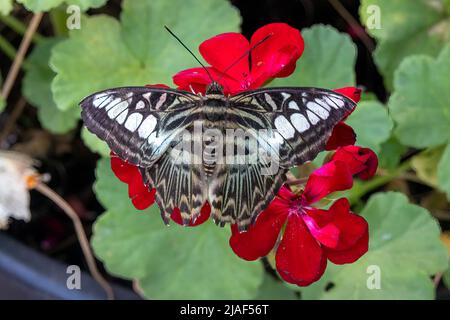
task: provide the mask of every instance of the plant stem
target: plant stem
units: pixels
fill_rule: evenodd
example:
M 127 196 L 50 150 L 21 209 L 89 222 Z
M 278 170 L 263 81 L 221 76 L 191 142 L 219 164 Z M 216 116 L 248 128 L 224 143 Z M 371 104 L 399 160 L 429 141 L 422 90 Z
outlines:
M 16 55 L 6 78 L 3 86 L 1 92 L 1 96 L 6 100 L 8 97 L 15 82 L 16 78 L 18 74 L 27 51 L 30 45 L 32 37 L 35 33 L 43 16 L 43 13 L 36 13 L 31 20 L 19 47 L 19 49 Z
M 66 215 L 71 219 L 84 256 L 86 260 L 89 270 L 93 277 L 99 284 L 103 288 L 107 295 L 108 300 L 114 299 L 114 294 L 112 288 L 106 280 L 101 274 L 98 270 L 97 266 L 90 247 L 89 242 L 80 219 L 78 215 L 68 203 L 58 194 L 46 185 L 42 183 L 38 183 L 35 188 L 38 191 L 47 197 L 51 200 L 63 210 Z
M 334 8 L 351 27 L 356 31 L 357 31 L 357 35 L 360 39 L 369 52 L 371 52 L 376 48 L 371 38 L 367 34 L 364 29 L 359 23 L 348 11 L 342 4 L 339 0 L 328 0 L 329 2 Z
M 11 29 L 22 36 L 25 35 L 27 29 L 26 25 L 22 23 L 22 22 L 11 15 L 6 16 L 4 15 L 0 15 L 0 21 L 4 23 L 6 25 Z M 33 42 L 38 43 L 45 39 L 41 34 L 35 33 L 32 38 Z
M 16 50 L 14 46 L 10 44 L 8 40 L 6 38 L 1 35 L 0 36 L 0 50 L 5 53 L 5 55 L 9 57 L 12 61 L 13 60 L 16 54 Z
M 411 168 L 411 160 L 407 160 L 401 164 L 396 170 L 390 173 L 383 175 L 378 175 L 372 179 L 364 183 L 361 187 L 350 194 L 348 198 L 350 203 L 353 205 L 366 194 L 374 190 L 375 190 L 402 175 L 403 173 Z

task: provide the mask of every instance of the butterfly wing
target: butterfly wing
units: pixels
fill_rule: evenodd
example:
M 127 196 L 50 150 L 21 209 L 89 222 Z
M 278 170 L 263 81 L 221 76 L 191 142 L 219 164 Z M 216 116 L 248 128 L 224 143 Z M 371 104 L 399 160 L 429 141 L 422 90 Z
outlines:
M 265 151 L 266 156 L 262 156 L 258 152 L 259 162 L 240 166 L 225 164 L 218 167 L 215 176 L 214 182 L 209 189 L 209 199 L 211 204 L 213 217 L 220 222 L 228 222 L 237 223 L 239 230 L 246 230 L 249 224 L 253 222 L 259 213 L 264 210 L 277 193 L 283 182 L 283 176 L 290 167 L 302 164 L 315 158 L 319 152 L 323 151 L 335 125 L 351 112 L 356 105 L 353 101 L 344 96 L 329 90 L 314 88 L 270 88 L 245 92 L 231 97 L 227 110 L 225 123 L 241 128 L 251 133 L 257 141 L 259 147 Z M 275 161 L 277 169 L 268 174 L 267 168 L 274 165 Z
M 164 221 L 168 223 L 171 214 L 176 207 L 180 209 L 181 215 L 185 223 L 189 222 L 192 214 L 195 219 L 206 199 L 203 195 L 207 189 L 204 180 L 203 167 L 190 159 L 184 159 L 179 147 L 183 145 L 185 132 L 191 133 L 193 121 L 202 117 L 199 97 L 188 92 L 161 88 L 133 87 L 124 87 L 96 93 L 86 98 L 80 103 L 82 108 L 82 117 L 87 128 L 101 139 L 107 142 L 112 151 L 121 159 L 139 167 L 143 179 L 143 183 L 151 189 L 156 189 L 155 199 L 160 209 Z
M 111 150 L 123 160 L 140 167 L 148 167 L 157 161 L 161 156 L 179 136 L 182 131 L 195 119 L 200 110 L 199 97 L 188 92 L 162 88 L 136 87 L 123 87 L 97 92 L 87 97 L 79 103 L 82 109 L 81 117 L 89 130 L 107 143 Z
M 230 101 L 229 121 L 235 121 L 242 127 L 250 126 L 256 130 L 267 129 L 270 141 L 263 135 L 258 135 L 258 142 L 263 145 L 269 144 L 279 148 L 279 163 L 281 167 L 287 168 L 302 164 L 315 158 L 319 152 L 323 151 L 335 125 L 339 122 L 356 107 L 356 103 L 345 96 L 330 90 L 315 88 L 269 88 L 246 92 L 233 96 Z

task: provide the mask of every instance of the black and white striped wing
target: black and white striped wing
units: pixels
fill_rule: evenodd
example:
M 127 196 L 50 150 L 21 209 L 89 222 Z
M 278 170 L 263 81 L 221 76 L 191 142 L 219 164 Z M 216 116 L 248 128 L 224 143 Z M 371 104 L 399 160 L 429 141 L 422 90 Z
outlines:
M 259 148 L 263 148 L 265 152 L 258 154 L 259 159 L 257 163 L 241 165 L 224 164 L 218 167 L 209 189 L 209 199 L 212 209 L 212 215 L 215 220 L 221 223 L 226 222 L 236 223 L 240 230 L 246 230 L 250 224 L 254 222 L 259 213 L 263 211 L 274 197 L 283 183 L 285 173 L 290 167 L 304 163 L 315 158 L 318 153 L 323 151 L 335 125 L 345 117 L 356 106 L 354 102 L 344 96 L 329 90 L 313 88 L 275 88 L 256 90 L 239 94 L 230 98 L 230 102 L 226 114 L 226 122 L 234 127 L 238 127 L 253 133 L 257 139 Z M 274 160 L 278 162 L 278 170 L 272 170 L 272 175 L 266 169 L 272 165 Z M 267 154 L 266 159 L 262 154 Z
M 339 122 L 356 107 L 356 103 L 343 95 L 330 90 L 315 88 L 267 88 L 241 93 L 230 98 L 230 106 L 227 113 L 228 121 L 237 122 L 241 128 L 252 128 L 256 130 L 267 130 L 267 135 L 258 135 L 259 144 L 267 147 L 269 152 L 270 147 L 279 149 L 271 152 L 278 152 L 280 167 L 287 168 L 302 164 L 315 158 L 319 152 L 323 151 L 335 125 Z
M 92 94 L 80 102 L 82 119 L 89 130 L 107 143 L 111 150 L 128 163 L 141 167 L 149 167 L 158 160 L 161 156 L 179 136 L 182 131 L 194 121 L 200 111 L 199 97 L 191 93 L 172 89 L 141 87 L 122 87 L 120 88 L 110 89 Z

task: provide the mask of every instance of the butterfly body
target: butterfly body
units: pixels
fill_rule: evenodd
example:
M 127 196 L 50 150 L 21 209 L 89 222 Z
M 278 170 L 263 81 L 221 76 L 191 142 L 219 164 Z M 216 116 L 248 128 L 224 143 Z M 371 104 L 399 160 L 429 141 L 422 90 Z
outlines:
M 267 206 L 283 183 L 286 171 L 291 167 L 313 159 L 325 146 L 334 126 L 356 106 L 353 101 L 335 92 L 317 88 L 274 88 L 253 90 L 233 95 L 224 95 L 222 86 L 214 82 L 207 88 L 205 96 L 183 91 L 163 88 L 129 87 L 110 89 L 90 95 L 81 102 L 83 120 L 88 129 L 106 142 L 117 156 L 139 168 L 144 182 L 151 189 L 156 188 L 156 201 L 161 210 L 162 219 L 168 224 L 172 210 L 179 210 L 185 224 L 194 221 L 207 201 L 211 207 L 211 217 L 219 224 L 236 223 L 240 230 L 245 230 Z

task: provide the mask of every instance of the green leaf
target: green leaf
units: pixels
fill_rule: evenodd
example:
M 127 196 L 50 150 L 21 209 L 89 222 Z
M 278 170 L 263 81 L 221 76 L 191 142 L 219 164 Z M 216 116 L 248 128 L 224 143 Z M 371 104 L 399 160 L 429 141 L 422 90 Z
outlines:
M 411 165 L 414 170 L 419 178 L 431 186 L 436 187 L 437 185 L 437 168 L 438 164 L 441 160 L 444 148 L 440 147 L 426 150 L 414 156 L 411 160 Z
M 35 12 L 48 11 L 53 8 L 57 7 L 63 3 L 70 5 L 75 5 L 79 6 L 82 11 L 85 11 L 90 8 L 97 8 L 103 6 L 108 0 L 17 0 L 17 2 L 21 3 L 29 10 Z
M 406 152 L 407 148 L 400 143 L 398 141 L 393 135 L 388 140 L 381 144 L 380 150 L 378 154 L 379 160 L 379 166 L 383 168 L 391 170 L 396 168 L 396 167 L 400 162 L 402 155 Z
M 0 97 L 0 111 L 1 113 L 4 109 L 6 105 L 6 103 L 3 97 Z
M 370 233 L 369 251 L 355 263 L 341 266 L 329 265 L 326 273 L 320 281 L 310 287 L 302 289 L 302 298 L 307 299 L 434 299 L 434 284 L 429 276 L 447 269 L 448 257 L 447 250 L 440 240 L 440 229 L 438 224 L 426 209 L 410 203 L 404 194 L 391 192 L 376 194 L 370 198 L 361 214 L 368 221 Z M 377 284 L 372 281 L 378 267 L 380 274 L 380 289 L 366 285 Z
M 378 46 L 374 53 L 375 62 L 383 75 L 386 84 L 388 88 L 392 88 L 392 83 L 393 75 L 395 70 L 405 57 L 415 54 L 419 54 L 436 55 L 449 39 L 449 20 L 444 7 L 439 1 L 405 0 L 388 1 L 384 0 L 362 0 L 360 8 L 360 15 L 362 23 L 366 26 L 367 32 L 378 40 Z M 378 27 L 372 23 L 378 14 L 380 25 Z
M 127 186 L 118 180 L 111 171 L 108 159 L 101 159 L 98 164 L 95 191 L 100 201 L 109 210 L 96 221 L 92 245 L 99 258 L 103 260 L 108 270 L 116 275 L 131 279 L 137 279 L 146 297 L 158 299 L 249 299 L 255 297 L 263 280 L 263 268 L 261 262 L 247 262 L 235 256 L 228 244 L 229 229 L 219 228 L 210 221 L 193 228 L 181 227 L 174 223 L 167 228 L 163 223 L 156 205 L 144 211 L 135 210 L 127 196 Z
M 110 153 L 110 150 L 106 142 L 103 141 L 99 139 L 93 134 L 86 129 L 86 127 L 83 127 L 81 133 L 81 137 L 83 140 L 86 146 L 92 151 L 101 155 L 102 156 L 109 157 Z
M 0 14 L 5 15 L 9 15 L 13 8 L 13 0 L 0 0 Z
M 254 299 L 259 300 L 298 300 L 297 296 L 294 290 L 290 289 L 288 285 L 280 280 L 277 279 L 270 275 L 266 273 L 264 277 L 264 280 L 262 284 L 259 288 L 257 297 Z
M 446 147 L 444 151 L 437 167 L 437 178 L 438 184 L 440 189 L 446 193 L 447 197 L 448 198 L 450 202 L 450 142 Z
M 396 72 L 394 86 L 395 90 L 388 103 L 391 115 L 397 124 L 395 132 L 401 143 L 418 148 L 431 147 L 445 144 L 450 138 L 450 89 L 450 75 L 447 70 L 450 70 L 450 44 L 448 44 L 436 59 L 424 56 L 415 56 L 405 59 Z
M 305 45 L 304 53 L 297 62 L 297 66 L 294 73 L 290 77 L 276 79 L 271 82 L 270 86 L 308 86 L 335 89 L 347 86 L 351 86 L 355 84 L 355 78 L 354 67 L 356 59 L 356 48 L 347 34 L 340 33 L 332 27 L 321 25 L 316 25 L 310 28 L 302 30 L 302 35 L 304 39 Z
M 56 107 L 51 93 L 50 86 L 55 74 L 49 67 L 49 61 L 51 50 L 62 39 L 51 38 L 50 39 L 42 41 L 34 48 L 27 61 L 27 67 L 25 76 L 23 82 L 23 94 L 31 104 L 37 108 L 38 112 L 38 117 L 43 127 L 54 133 L 65 133 L 76 127 L 80 116 L 77 109 L 70 109 L 66 111 L 62 111 Z
M 82 19 L 82 28 L 78 30 L 71 30 L 69 39 L 59 44 L 53 51 L 51 64 L 57 75 L 53 81 L 52 90 L 58 107 L 64 110 L 74 108 L 82 98 L 96 91 L 118 86 L 139 85 L 161 83 L 170 84 L 172 76 L 177 72 L 196 65 L 192 58 L 164 29 L 163 25 L 169 25 L 189 47 L 194 48 L 208 38 L 222 32 L 238 30 L 240 20 L 237 12 L 228 2 L 220 0 L 205 1 L 197 0 L 180 1 L 176 4 L 171 1 L 160 0 L 148 1 L 136 1 L 124 0 L 121 22 L 109 16 L 99 15 Z
M 360 102 L 355 110 L 345 122 L 354 129 L 357 135 L 357 144 L 364 147 L 371 148 L 374 152 L 378 153 L 380 149 L 381 144 L 389 138 L 393 127 L 393 122 L 389 116 L 386 108 L 381 103 L 374 101 L 367 102 Z

